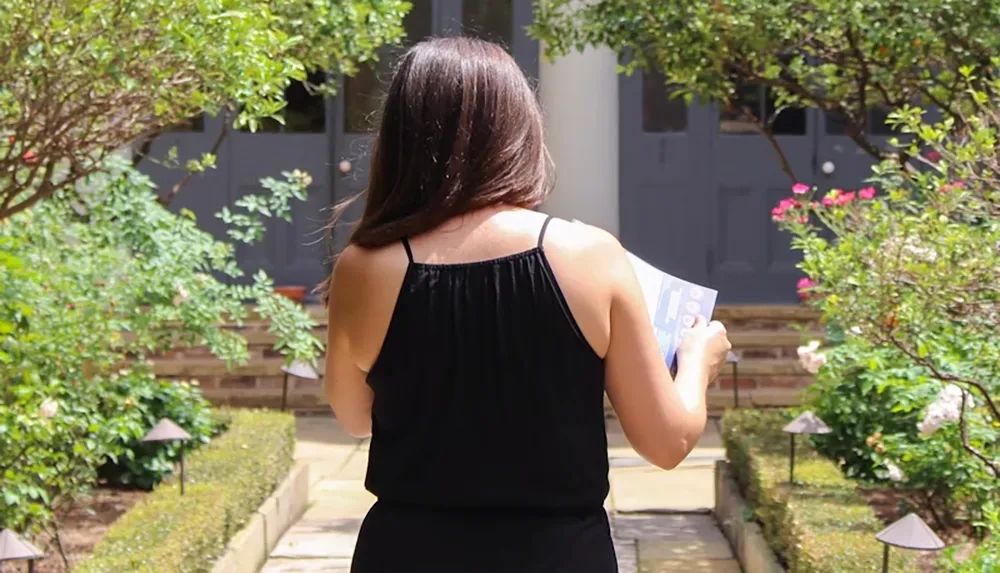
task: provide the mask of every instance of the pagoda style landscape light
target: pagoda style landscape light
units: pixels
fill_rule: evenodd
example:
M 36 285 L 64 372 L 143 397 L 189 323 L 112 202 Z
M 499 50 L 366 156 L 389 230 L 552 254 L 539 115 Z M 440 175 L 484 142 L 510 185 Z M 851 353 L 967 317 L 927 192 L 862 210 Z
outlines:
M 28 573 L 34 573 L 35 569 L 35 561 L 45 556 L 40 550 L 33 545 L 21 539 L 10 530 L 4 529 L 0 531 L 0 563 L 11 561 L 28 561 Z
M 140 440 L 143 442 L 150 442 L 185 441 L 190 440 L 192 436 L 171 420 L 164 418 Z M 183 444 L 181 444 L 179 457 L 180 477 L 180 494 L 184 495 L 185 478 L 184 471 L 184 463 Z
M 945 548 L 945 544 L 923 520 L 914 513 L 910 513 L 901 519 L 895 522 L 876 535 L 876 539 L 884 544 L 882 572 L 889 573 L 889 560 L 890 546 L 894 546 L 912 550 L 935 551 Z
M 300 378 L 315 380 L 319 379 L 318 373 L 308 364 L 297 361 L 293 361 L 290 365 L 282 366 L 281 370 L 284 374 L 281 404 L 281 411 L 285 411 L 287 406 L 288 384 L 290 375 Z
M 831 429 L 820 419 L 811 412 L 808 411 L 803 413 L 794 420 L 784 426 L 782 430 L 790 435 L 789 480 L 789 484 L 794 484 L 795 442 L 795 438 L 797 434 L 826 434 L 831 432 Z
M 732 374 L 733 390 L 734 408 L 739 408 L 739 397 L 738 374 L 738 370 L 739 356 L 730 350 L 727 355 L 726 362 L 732 364 Z

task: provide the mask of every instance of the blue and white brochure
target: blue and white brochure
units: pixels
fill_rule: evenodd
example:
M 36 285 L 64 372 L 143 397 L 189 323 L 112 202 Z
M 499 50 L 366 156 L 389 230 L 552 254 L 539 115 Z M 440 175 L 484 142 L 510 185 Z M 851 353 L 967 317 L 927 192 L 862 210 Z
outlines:
M 672 371 L 676 371 L 676 355 L 682 334 L 694 324 L 696 316 L 702 316 L 706 322 L 711 320 L 717 297 L 717 291 L 682 280 L 657 269 L 631 253 L 627 253 L 638 278 L 643 295 L 645 299 L 659 347 L 667 365 Z

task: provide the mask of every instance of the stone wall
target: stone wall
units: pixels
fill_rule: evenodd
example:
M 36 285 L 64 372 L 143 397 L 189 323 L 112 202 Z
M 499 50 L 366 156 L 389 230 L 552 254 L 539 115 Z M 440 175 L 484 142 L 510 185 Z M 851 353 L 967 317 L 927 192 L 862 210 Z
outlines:
M 733 405 L 733 385 L 737 383 L 741 406 L 783 406 L 797 403 L 802 389 L 812 381 L 812 377 L 798 365 L 796 347 L 813 338 L 822 338 L 815 311 L 799 306 L 739 306 L 718 308 L 715 316 L 727 325 L 735 352 L 740 358 L 734 380 L 732 367 L 727 367 L 709 390 L 709 403 L 713 410 Z M 249 341 L 251 358 L 248 364 L 228 370 L 224 363 L 214 358 L 203 348 L 179 349 L 153 360 L 155 370 L 161 377 L 199 381 L 205 394 L 215 403 L 243 406 L 276 406 L 280 403 L 283 378 L 281 370 L 283 359 L 272 348 L 274 337 L 266 331 L 266 323 L 250 320 L 240 329 Z M 321 381 L 291 378 L 289 382 L 288 404 L 295 409 L 326 409 Z M 326 338 L 326 315 L 322 307 L 312 307 L 310 311 L 319 325 L 313 332 L 323 342 Z M 805 334 L 795 329 L 796 325 L 804 329 Z M 318 371 L 324 371 L 322 362 Z

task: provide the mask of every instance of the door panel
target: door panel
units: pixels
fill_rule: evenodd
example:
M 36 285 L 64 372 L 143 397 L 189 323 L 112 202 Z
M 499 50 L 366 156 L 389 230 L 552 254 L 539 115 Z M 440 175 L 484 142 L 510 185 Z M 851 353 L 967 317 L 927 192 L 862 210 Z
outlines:
M 661 73 L 638 73 L 619 79 L 620 110 L 619 114 L 620 144 L 619 156 L 621 187 L 619 202 L 621 239 L 625 247 L 657 267 L 691 281 L 704 281 L 706 277 L 704 226 L 699 224 L 698 213 L 704 213 L 708 167 L 705 162 L 708 157 L 710 110 L 700 105 L 685 106 L 683 99 L 670 98 L 670 92 Z
M 845 132 L 844 122 L 835 114 L 825 114 L 817 112 L 823 119 L 817 145 L 817 176 L 816 183 L 822 192 L 835 188 L 851 190 L 866 186 L 865 181 L 872 176 L 872 168 L 877 162 L 870 154 L 859 147 Z M 887 112 L 876 109 L 868 113 L 869 138 L 878 148 L 889 149 L 888 140 L 895 134 L 886 123 Z
M 790 236 L 778 230 L 770 218 L 770 210 L 780 199 L 790 196 L 791 179 L 782 169 L 776 151 L 746 116 L 743 110 L 750 110 L 759 117 L 773 118 L 774 138 L 785 155 L 791 170 L 798 181 L 810 183 L 813 177 L 815 114 L 804 109 L 784 109 L 775 117 L 774 98 L 760 86 L 747 86 L 732 105 L 718 110 L 711 154 L 711 215 L 706 222 L 709 227 L 709 284 L 719 290 L 719 301 L 726 304 L 743 303 L 787 303 L 795 301 L 795 284 L 800 273 L 795 267 L 798 258 L 790 248 Z

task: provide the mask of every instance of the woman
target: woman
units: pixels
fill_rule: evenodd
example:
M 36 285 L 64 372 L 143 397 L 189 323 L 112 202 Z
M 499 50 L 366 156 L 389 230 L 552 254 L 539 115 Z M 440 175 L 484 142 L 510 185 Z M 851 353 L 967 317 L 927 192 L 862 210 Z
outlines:
M 546 199 L 552 180 L 539 107 L 526 79 L 510 56 L 497 45 L 464 37 L 424 41 L 405 53 L 389 88 L 375 145 L 364 213 L 337 263 L 329 287 L 329 339 L 326 393 L 339 421 L 354 437 L 372 436 L 366 486 L 378 499 L 361 527 L 352 567 L 354 573 L 526 573 L 535 572 L 608 573 L 618 570 L 603 502 L 608 492 L 608 462 L 602 398 L 606 389 L 631 445 L 650 462 L 669 470 L 681 462 L 698 441 L 706 422 L 705 389 L 721 368 L 730 347 L 723 325 L 698 323 L 684 338 L 675 380 L 661 358 L 635 274 L 620 243 L 606 232 L 581 224 L 551 219 L 531 210 Z

